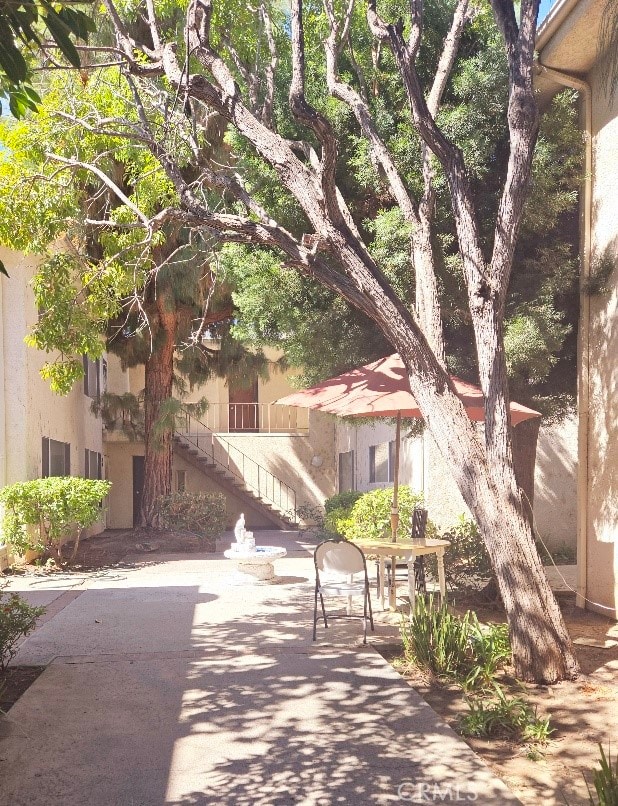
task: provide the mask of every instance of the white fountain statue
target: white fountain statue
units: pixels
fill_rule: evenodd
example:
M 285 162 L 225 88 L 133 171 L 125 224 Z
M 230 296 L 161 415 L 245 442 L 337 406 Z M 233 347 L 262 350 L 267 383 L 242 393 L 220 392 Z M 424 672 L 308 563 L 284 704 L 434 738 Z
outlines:
M 224 552 L 224 556 L 236 562 L 237 572 L 229 578 L 234 579 L 233 584 L 245 584 L 268 583 L 275 581 L 273 561 L 286 555 L 286 549 L 275 546 L 260 546 L 256 547 L 253 532 L 245 530 L 245 514 L 241 514 L 234 528 L 236 542 L 231 544 L 231 548 Z
M 238 553 L 252 553 L 256 551 L 253 532 L 245 530 L 245 520 L 244 513 L 241 513 L 239 518 L 234 527 L 234 534 L 237 541 L 231 545 L 231 551 Z
M 245 540 L 245 520 L 244 513 L 241 513 L 239 518 L 235 525 L 234 529 L 234 533 L 236 540 L 237 544 L 243 544 Z

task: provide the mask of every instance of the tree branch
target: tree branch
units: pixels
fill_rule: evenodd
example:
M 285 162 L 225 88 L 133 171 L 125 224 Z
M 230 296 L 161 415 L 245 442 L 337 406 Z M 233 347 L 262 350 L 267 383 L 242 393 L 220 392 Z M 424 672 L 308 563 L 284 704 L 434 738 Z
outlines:
M 305 66 L 303 20 L 302 0 L 292 0 L 291 6 L 292 54 L 292 75 L 289 93 L 289 100 L 291 112 L 296 120 L 311 129 L 316 136 L 322 148 L 319 177 L 325 206 L 333 223 L 341 227 L 344 223 L 337 196 L 335 175 L 337 154 L 337 142 L 329 122 L 307 102 L 305 94 Z
M 447 83 L 452 71 L 465 25 L 469 19 L 469 0 L 459 0 L 449 31 L 445 40 L 432 86 L 427 101 L 428 112 L 434 119 L 436 118 Z M 426 144 L 423 144 L 423 165 L 424 193 L 419 206 L 419 214 L 427 220 L 431 219 L 435 195 L 433 184 L 435 173 L 432 168 L 430 155 Z
M 490 269 L 500 304 L 503 309 L 510 278 L 516 241 L 522 217 L 530 179 L 533 156 L 539 129 L 539 114 L 533 87 L 533 57 L 538 9 L 538 0 L 523 0 L 521 11 L 521 27 L 518 32 L 512 0 L 492 0 L 492 6 L 504 38 L 509 70 L 509 100 L 507 117 L 508 121 L 510 146 L 506 178 L 497 214 Z
M 339 33 L 339 27 L 332 0 L 324 0 L 324 6 L 329 19 L 330 31 L 325 43 L 327 84 L 331 95 L 347 104 L 354 114 L 364 136 L 368 140 L 375 158 L 386 176 L 391 194 L 401 210 L 405 220 L 413 226 L 417 226 L 419 221 L 415 205 L 409 193 L 386 145 L 381 138 L 368 105 L 354 89 L 340 80 L 338 73 L 338 56 L 341 51 Z
M 399 26 L 388 25 L 377 15 L 376 0 L 369 0 L 367 13 L 368 23 L 374 35 L 389 43 L 404 83 L 412 116 L 420 135 L 442 164 L 449 186 L 465 276 L 469 292 L 469 302 L 472 310 L 482 309 L 491 293 L 491 285 L 481 249 L 477 218 L 470 186 L 462 153 L 454 144 L 449 141 L 436 124 L 425 99 L 414 62 L 404 41 Z M 416 14 L 420 10 L 415 2 Z
M 273 116 L 275 89 L 275 75 L 278 62 L 278 56 L 276 44 L 273 32 L 272 22 L 268 8 L 266 3 L 263 0 L 260 4 L 260 12 L 263 22 L 270 58 L 265 67 L 265 95 L 260 116 L 265 125 L 273 128 L 274 123 Z
M 46 153 L 47 158 L 60 163 L 64 165 L 68 168 L 78 168 L 87 170 L 97 176 L 114 194 L 122 203 L 129 208 L 142 223 L 147 230 L 150 230 L 150 220 L 123 192 L 111 179 L 106 173 L 93 164 L 63 157 L 52 153 Z

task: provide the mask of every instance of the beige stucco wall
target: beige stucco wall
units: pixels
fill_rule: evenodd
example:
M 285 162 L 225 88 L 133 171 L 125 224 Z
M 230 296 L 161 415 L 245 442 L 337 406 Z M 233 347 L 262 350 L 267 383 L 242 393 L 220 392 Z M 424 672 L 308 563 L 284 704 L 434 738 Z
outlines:
M 101 421 L 90 412 L 91 399 L 83 393 L 83 385 L 79 382 L 68 396 L 59 396 L 51 391 L 47 382 L 40 377 L 40 371 L 45 361 L 54 359 L 24 344 L 24 338 L 37 319 L 38 315 L 30 282 L 37 264 L 37 258 L 16 253 L 0 247 L 0 256 L 11 278 L 0 276 L 0 400 L 0 486 L 39 477 L 42 470 L 42 436 L 71 444 L 71 475 L 84 475 L 85 449 L 103 453 Z M 6 562 L 6 554 L 1 553 L 0 562 Z
M 115 435 L 114 441 L 105 440 L 105 459 L 108 477 L 112 483 L 112 487 L 108 499 L 107 524 L 110 529 L 130 529 L 133 525 L 133 455 L 144 455 L 144 447 L 142 442 L 130 442 Z
M 332 418 L 318 412 L 310 412 L 308 434 L 226 434 L 224 438 L 234 448 L 250 457 L 261 466 L 295 490 L 297 506 L 307 505 L 314 506 L 323 503 L 324 499 L 334 493 L 336 484 L 334 442 L 334 423 Z M 249 463 L 245 463 L 244 476 L 254 484 L 258 483 L 257 468 Z M 242 458 L 231 450 L 232 462 L 241 470 Z
M 541 428 L 539 436 L 535 482 L 535 519 L 537 527 L 548 547 L 553 548 L 566 544 L 574 550 L 576 542 L 576 480 L 577 458 L 577 419 L 573 416 L 560 424 Z M 422 436 L 411 439 L 401 438 L 400 483 L 410 485 L 414 491 L 422 492 L 432 520 L 442 532 L 457 522 L 460 515 L 469 512 L 451 474 L 448 464 L 443 458 L 429 433 L 425 430 Z M 356 489 L 364 491 L 391 485 L 369 483 L 369 447 L 395 439 L 395 427 L 388 420 L 354 426 L 339 419 L 336 428 L 336 454 L 353 450 L 355 454 Z
M 331 418 L 316 412 L 272 406 L 270 415 L 263 413 L 273 401 L 289 393 L 292 389 L 287 374 L 281 371 L 276 363 L 280 355 L 271 350 L 265 353 L 271 363 L 269 378 L 258 380 L 258 402 L 264 409 L 261 416 L 265 424 L 270 420 L 279 426 L 277 433 L 228 433 L 226 413 L 229 399 L 228 387 L 225 378 L 214 378 L 192 390 L 188 396 L 187 403 L 206 397 L 211 409 L 201 419 L 212 428 L 210 417 L 218 410 L 226 427 L 223 431 L 213 428 L 219 435 L 216 458 L 227 463 L 228 452 L 232 466 L 254 486 L 273 484 L 264 469 L 290 487 L 296 494 L 296 506 L 318 506 L 335 491 L 334 422 Z M 130 443 L 122 435 L 113 432 L 106 435 L 106 454 L 110 479 L 115 483 L 110 496 L 108 522 L 109 528 L 130 528 L 133 522 L 132 455 L 143 455 L 143 444 L 136 442 Z M 118 357 L 109 355 L 108 391 L 119 394 L 126 392 L 137 394 L 144 388 L 144 369 L 139 366 L 123 372 Z M 270 523 L 256 511 L 248 512 L 246 503 L 224 490 L 227 498 L 228 521 L 230 526 L 244 510 L 249 528 L 267 527 Z M 185 463 L 179 455 L 174 457 L 174 483 L 178 469 L 187 469 L 187 489 L 221 491 L 219 486 L 194 467 Z M 294 495 L 283 490 L 279 495 L 279 487 L 275 481 L 275 500 L 282 503 L 283 510 L 293 508 Z
M 109 477 L 113 484 L 108 508 L 108 527 L 116 529 L 131 529 L 133 524 L 133 503 L 132 480 L 133 456 L 144 454 L 143 442 L 132 442 L 118 440 L 106 444 Z M 226 527 L 231 528 L 241 512 L 245 512 L 247 527 L 255 529 L 272 527 L 269 521 L 259 513 L 258 509 L 250 509 L 239 499 L 220 487 L 219 485 L 181 457 L 174 456 L 173 483 L 175 489 L 178 470 L 186 471 L 186 489 L 191 492 L 212 492 L 223 493 L 226 497 Z
M 337 462 L 340 453 L 354 452 L 355 484 L 356 489 L 364 492 L 389 486 L 387 483 L 370 483 L 370 466 L 369 457 L 370 447 L 393 441 L 395 437 L 395 426 L 389 421 L 377 420 L 358 425 L 336 418 L 336 443 L 335 448 Z M 399 478 L 401 484 L 409 485 L 416 491 L 421 492 L 424 488 L 424 451 L 422 438 L 407 438 L 405 424 L 402 429 Z
M 267 348 L 264 353 L 269 362 L 269 374 L 267 378 L 258 378 L 258 392 L 259 420 L 262 430 L 276 430 L 284 433 L 294 430 L 306 430 L 308 426 L 308 410 L 269 405 L 276 400 L 290 393 L 292 389 L 289 379 L 289 374 L 281 369 L 277 362 L 281 356 L 280 352 Z M 192 403 L 205 398 L 208 402 L 208 409 L 200 418 L 207 426 L 218 433 L 228 433 L 228 414 L 229 390 L 226 378 L 213 377 L 205 383 L 198 385 L 188 392 L 185 402 Z M 144 389 L 144 366 L 139 366 L 123 371 L 118 356 L 109 355 L 108 390 L 119 395 L 128 392 L 136 395 Z
M 580 361 L 580 386 L 589 390 L 587 400 L 580 400 L 580 406 L 588 409 L 587 467 L 582 467 L 583 481 L 582 519 L 586 533 L 586 588 L 590 608 L 618 617 L 618 393 L 618 245 L 618 95 L 612 102 L 602 88 L 598 68 L 589 75 L 592 94 L 593 176 L 592 223 L 592 258 L 605 254 L 616 262 L 608 283 L 609 291 L 589 297 L 588 362 Z
M 310 430 L 307 435 L 285 434 L 230 434 L 219 440 L 216 456 L 221 460 L 229 447 L 232 468 L 242 473 L 244 465 L 244 476 L 249 484 L 258 485 L 258 463 L 261 469 L 259 481 L 262 489 L 272 483 L 272 478 L 267 476 L 263 470 L 270 472 L 296 492 L 296 506 L 307 504 L 314 506 L 319 505 L 335 491 L 334 452 L 334 425 L 331 419 L 317 413 L 312 413 Z M 109 499 L 108 524 L 109 528 L 131 528 L 133 521 L 132 465 L 134 455 L 144 455 L 143 442 L 131 442 L 116 433 L 106 440 L 105 452 L 109 477 L 113 484 Z M 187 470 L 186 486 L 189 491 L 206 491 L 223 492 L 227 499 L 227 522 L 230 527 L 244 511 L 248 528 L 272 528 L 270 521 L 260 515 L 258 508 L 248 509 L 246 501 L 222 488 L 205 474 L 176 454 L 173 465 L 173 483 L 175 487 L 177 470 Z M 285 490 L 281 493 L 283 497 L 279 500 L 279 487 L 275 483 L 275 500 L 286 509 L 293 507 L 293 497 L 287 499 Z
M 536 531 L 548 548 L 555 549 L 565 546 L 575 553 L 577 532 L 577 475 L 578 425 L 577 416 L 575 412 L 558 424 L 541 427 L 538 440 L 535 479 L 534 515 Z
M 440 530 L 446 530 L 457 521 L 458 516 L 467 510 L 448 468 L 427 430 L 421 436 L 407 437 L 405 425 L 403 426 L 400 453 L 399 483 L 409 485 L 413 491 L 422 493 L 432 521 Z M 337 425 L 337 454 L 353 450 L 355 454 L 355 473 L 356 489 L 365 491 L 393 485 L 385 483 L 370 483 L 369 451 L 371 446 L 395 440 L 395 426 L 387 421 L 378 421 L 357 426 L 347 424 L 340 420 Z

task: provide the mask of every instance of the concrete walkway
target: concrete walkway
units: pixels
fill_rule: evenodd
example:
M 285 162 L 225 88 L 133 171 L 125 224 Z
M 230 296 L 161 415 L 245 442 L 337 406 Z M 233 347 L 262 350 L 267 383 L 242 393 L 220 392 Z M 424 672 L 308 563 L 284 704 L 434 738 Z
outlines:
M 288 556 L 274 564 L 279 577 L 275 585 L 234 586 L 231 564 L 219 555 L 170 555 L 150 562 L 141 555 L 135 566 L 87 574 L 14 578 L 10 587 L 49 607 L 45 620 L 22 646 L 14 664 L 47 664 L 47 668 L 0 723 L 0 804 L 10 806 L 144 806 L 206 804 L 237 806 L 260 804 L 356 804 L 472 802 L 501 805 L 519 802 L 484 764 L 372 648 L 360 645 L 360 622 L 337 622 L 312 645 L 313 567 L 310 551 L 290 533 L 257 533 L 258 543 L 287 545 Z M 398 630 L 381 614 L 373 643 L 392 642 Z

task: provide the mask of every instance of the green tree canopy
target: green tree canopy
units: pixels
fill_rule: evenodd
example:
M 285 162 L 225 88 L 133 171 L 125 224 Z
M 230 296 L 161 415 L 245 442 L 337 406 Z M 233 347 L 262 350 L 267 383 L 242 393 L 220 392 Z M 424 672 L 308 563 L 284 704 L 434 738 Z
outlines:
M 49 2 L 45 0 L 27 0 L 27 2 L 6 2 L 0 8 L 0 96 L 5 95 L 8 99 L 10 111 L 17 118 L 24 116 L 27 110 L 36 111 L 40 98 L 32 86 L 32 76 L 29 61 L 32 53 L 44 47 L 49 50 L 56 50 L 71 66 L 79 68 L 81 64 L 79 53 L 72 39 L 87 41 L 89 36 L 96 28 L 94 20 L 80 7 L 88 6 L 88 3 L 62 2 Z M 50 36 L 52 47 L 45 43 L 45 32 Z

